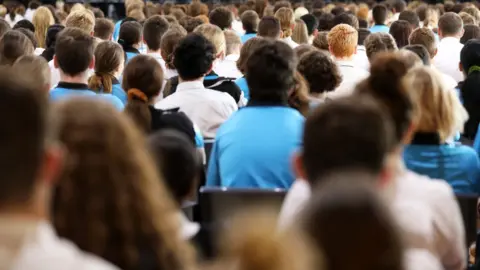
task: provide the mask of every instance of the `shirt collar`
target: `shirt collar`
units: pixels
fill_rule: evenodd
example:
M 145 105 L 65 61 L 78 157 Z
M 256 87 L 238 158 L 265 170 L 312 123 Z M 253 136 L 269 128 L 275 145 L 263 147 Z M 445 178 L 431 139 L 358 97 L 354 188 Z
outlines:
M 119 80 L 115 77 L 112 77 L 112 84 L 120 84 Z
M 140 54 L 140 51 L 132 46 L 125 46 L 124 49 L 125 53 L 129 52 L 131 53 Z
M 82 83 L 78 83 L 62 82 L 63 81 L 59 82 L 56 88 L 74 89 L 75 90 L 90 90 L 87 84 Z
M 336 60 L 337 65 L 340 67 L 349 67 L 353 68 L 354 66 L 354 62 L 350 60 Z
M 193 81 L 188 81 L 179 83 L 177 87 L 177 93 L 178 91 L 193 90 L 201 90 L 205 89 L 204 84 L 203 86 L 203 81 L 197 80 Z

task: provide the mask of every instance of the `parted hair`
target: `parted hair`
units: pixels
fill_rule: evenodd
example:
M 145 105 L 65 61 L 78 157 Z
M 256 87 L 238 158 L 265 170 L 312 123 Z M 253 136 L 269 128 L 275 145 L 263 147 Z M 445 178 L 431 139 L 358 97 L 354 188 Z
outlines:
M 110 41 L 103 41 L 96 47 L 95 52 L 95 73 L 90 77 L 88 81 L 89 89 L 93 90 L 97 92 L 106 93 L 112 93 L 112 85 L 115 78 L 114 74 L 122 65 L 125 61 L 124 52 L 122 48 L 118 43 Z
M 51 115 L 52 128 L 67 151 L 64 169 L 61 173 L 54 199 L 53 210 L 53 223 L 59 236 L 71 240 L 83 250 L 104 258 L 122 269 L 138 269 L 145 254 L 150 258 L 154 269 L 189 269 L 193 258 L 191 249 L 179 236 L 179 225 L 175 216 L 177 210 L 169 193 L 162 183 L 146 147 L 146 143 L 142 135 L 130 120 L 108 104 L 91 98 L 79 98 L 74 100 L 67 100 L 56 105 Z
M 328 40 L 329 48 L 332 54 L 336 57 L 343 57 L 350 56 L 354 54 L 357 46 L 358 38 L 358 32 L 351 25 L 341 24 L 334 27 L 328 34 Z
M 378 33 L 373 33 L 368 35 L 365 40 L 364 43 L 367 56 L 369 60 L 373 59 L 374 56 L 380 52 L 396 51 L 397 50 L 397 46 L 394 39 L 390 34 L 381 32 L 376 32 Z
M 86 71 L 94 56 L 94 42 L 93 37 L 78 28 L 72 27 L 67 27 L 58 34 L 55 46 L 55 55 L 59 68 L 67 75 L 74 76 Z

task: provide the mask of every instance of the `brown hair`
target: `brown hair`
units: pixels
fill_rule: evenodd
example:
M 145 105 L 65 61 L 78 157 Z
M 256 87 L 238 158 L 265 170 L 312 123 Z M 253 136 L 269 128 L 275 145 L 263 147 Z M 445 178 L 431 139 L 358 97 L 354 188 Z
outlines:
M 397 47 L 394 39 L 390 34 L 381 32 L 376 32 L 378 33 L 373 33 L 367 36 L 364 42 L 366 53 L 369 60 L 373 59 L 374 56 L 380 52 L 396 51 Z
M 320 51 L 315 50 L 307 53 L 301 57 L 297 67 L 297 70 L 304 76 L 308 83 L 311 93 L 322 93 L 332 91 L 336 89 L 341 82 L 342 78 L 339 70 L 336 64 L 329 55 Z
M 463 23 L 461 18 L 458 14 L 451 12 L 447 12 L 441 16 L 438 23 L 439 33 L 440 34 L 444 37 L 449 36 L 456 35 L 462 31 L 463 27 Z
M 309 87 L 307 82 L 301 73 L 295 70 L 294 75 L 295 84 L 293 88 L 288 94 L 288 105 L 292 108 L 296 110 L 306 117 L 308 115 L 310 107 L 309 106 L 310 99 L 309 96 Z
M 462 11 L 472 16 L 478 24 L 480 21 L 480 12 L 478 8 L 474 6 L 468 6 L 470 7 L 465 7 Z
M 309 42 L 309 37 L 307 27 L 305 23 L 302 19 L 301 19 L 294 20 L 296 21 L 294 29 L 292 33 L 292 40 L 296 42 L 298 44 L 308 44 Z
M 471 25 L 469 24 L 476 25 L 477 23 L 477 22 L 473 16 L 463 11 L 458 14 L 461 18 L 464 26 L 467 25 Z
M 86 71 L 88 68 L 94 56 L 94 42 L 93 37 L 78 28 L 73 27 L 69 28 L 67 27 L 58 34 L 55 46 L 55 55 L 59 68 L 65 73 L 69 75 L 74 76 Z
M 260 22 L 259 16 L 255 11 L 251 10 L 246 10 L 241 16 L 241 21 L 244 28 L 246 32 L 255 32 L 258 30 L 259 20 Z
M 67 100 L 56 105 L 51 115 L 51 121 L 60 141 L 64 144 L 67 151 L 64 169 L 60 177 L 54 199 L 53 222 L 59 235 L 72 241 L 82 249 L 102 257 L 123 269 L 138 269 L 145 252 L 153 257 L 154 268 L 163 269 L 190 269 L 193 257 L 191 248 L 180 240 L 175 205 L 158 175 L 153 162 L 146 148 L 146 142 L 130 120 L 108 104 L 91 98 L 79 98 L 74 100 Z
M 162 68 L 156 59 L 150 56 L 144 55 L 138 55 L 130 60 L 124 69 L 122 85 L 128 96 L 128 102 L 125 108 L 125 112 L 132 118 L 139 128 L 147 132 L 151 131 L 151 116 L 148 105 L 158 96 L 163 85 L 164 76 Z
M 95 21 L 94 32 L 94 36 L 103 40 L 110 40 L 114 31 L 114 26 L 113 22 L 109 19 L 103 18 L 97 18 Z
M 411 46 L 417 44 L 425 46 L 425 47 L 428 51 L 431 59 L 435 56 L 436 50 L 437 49 L 435 37 L 433 31 L 428 28 L 423 27 L 425 28 L 418 28 L 414 30 L 411 34 L 409 38 L 409 42 Z
M 22 72 L 22 75 L 26 78 L 30 80 L 34 83 L 43 87 L 49 87 L 47 88 L 43 89 L 49 91 L 51 86 L 51 71 L 49 67 L 48 63 L 44 58 L 40 56 L 30 55 L 25 55 L 18 58 L 13 65 L 13 68 L 17 70 Z
M 197 17 L 193 18 L 191 17 L 187 17 L 189 18 L 184 20 L 182 25 L 183 27 L 187 32 L 187 33 L 191 33 L 195 30 L 194 29 L 203 24 L 204 24 L 204 21 L 201 19 Z
M 95 19 L 94 16 L 91 11 L 87 10 L 78 10 L 80 11 L 75 11 L 69 14 L 66 20 L 65 25 L 67 28 L 70 27 L 75 27 L 80 29 L 89 35 L 94 32 Z
M 344 24 L 339 24 L 331 29 L 327 36 L 328 40 L 329 48 L 332 54 L 336 57 L 343 57 L 350 56 L 354 54 L 357 46 L 358 38 L 358 34 L 356 30 L 352 26 Z
M 225 7 L 218 7 L 211 11 L 209 15 L 209 19 L 211 24 L 218 26 L 222 31 L 231 28 L 233 20 L 233 15 L 231 11 L 227 8 Z
M 268 38 L 272 38 L 276 39 L 280 36 L 281 32 L 281 28 L 279 20 L 277 18 L 270 16 L 263 16 L 259 23 L 258 32 L 258 36 Z
M 255 10 L 259 18 L 262 18 L 264 14 L 265 10 L 266 7 L 268 2 L 265 0 L 255 0 Z
M 143 38 L 146 44 L 150 50 L 156 51 L 160 49 L 161 40 L 163 35 L 167 32 L 169 28 L 169 24 L 167 20 L 163 17 L 159 15 L 154 15 L 145 21 L 143 28 Z
M 38 7 L 40 8 L 36 9 L 34 13 L 32 18 L 32 22 L 35 28 L 35 36 L 37 43 L 38 47 L 42 48 L 46 48 L 45 42 L 46 40 L 46 34 L 49 27 L 55 23 L 54 18 L 52 14 L 48 8 L 44 7 Z
M 29 38 L 24 34 L 19 31 L 15 30 L 10 30 L 4 34 L 0 40 L 0 65 L 11 65 L 20 57 L 24 55 L 28 55 L 33 54 L 34 50 L 33 44 Z
M 208 16 L 208 6 L 205 4 L 204 4 L 199 1 L 193 1 L 189 6 L 188 11 L 189 15 L 193 17 L 196 17 L 200 15 Z
M 246 66 L 248 59 L 253 52 L 257 49 L 268 43 L 268 40 L 264 38 L 260 37 L 253 37 L 245 42 L 242 47 L 240 52 L 240 56 L 236 63 L 238 70 L 244 74 L 245 74 L 246 70 Z
M 166 66 L 167 68 L 171 69 L 175 69 L 175 67 L 173 63 L 173 58 L 175 49 L 179 43 L 186 35 L 183 33 L 178 31 L 170 30 L 164 34 L 164 35 L 162 39 L 161 46 L 161 55 L 164 60 L 165 60 Z
M 95 50 L 95 73 L 89 78 L 88 83 L 89 89 L 95 90 L 97 92 L 108 93 L 112 93 L 112 85 L 115 78 L 114 74 L 122 65 L 125 60 L 124 53 L 123 49 L 118 43 L 110 41 L 104 41 L 97 46 Z
M 290 8 L 282 7 L 275 12 L 275 18 L 276 18 L 280 21 L 281 30 L 283 33 L 283 38 L 287 38 L 292 36 L 293 31 L 292 29 L 292 25 L 295 25 L 295 21 L 294 14 L 293 10 Z
M 329 51 L 328 44 L 328 31 L 320 31 L 314 39 L 312 45 L 315 47 L 320 50 Z

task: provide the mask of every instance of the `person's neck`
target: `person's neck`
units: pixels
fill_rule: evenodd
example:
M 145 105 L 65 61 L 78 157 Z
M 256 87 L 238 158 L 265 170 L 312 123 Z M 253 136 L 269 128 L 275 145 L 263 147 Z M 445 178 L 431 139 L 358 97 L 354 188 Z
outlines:
M 386 26 L 385 23 L 376 23 L 375 26 Z
M 353 61 L 353 55 L 349 56 L 345 56 L 341 57 L 334 56 L 336 61 Z
M 80 75 L 75 76 L 71 76 L 64 74 L 61 73 L 60 76 L 60 80 L 61 82 L 72 83 L 84 84 L 88 84 L 88 76 L 85 71 L 85 73 Z
M 147 53 L 150 54 L 156 54 L 161 55 L 161 49 L 155 50 L 153 50 L 149 48 L 147 48 Z
M 199 82 L 203 83 L 205 76 L 203 76 L 199 78 L 191 80 L 186 80 L 182 79 L 180 76 L 178 77 L 179 83 L 190 82 Z

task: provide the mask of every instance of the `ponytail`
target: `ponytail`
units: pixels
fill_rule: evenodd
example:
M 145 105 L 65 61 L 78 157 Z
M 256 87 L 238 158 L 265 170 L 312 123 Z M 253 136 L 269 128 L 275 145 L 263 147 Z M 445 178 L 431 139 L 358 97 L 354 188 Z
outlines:
M 141 90 L 134 88 L 127 90 L 128 103 L 125 108 L 125 111 L 137 125 L 140 129 L 147 133 L 151 131 L 151 114 L 149 108 L 148 101 L 148 97 Z
M 104 73 L 96 72 L 89 78 L 88 83 L 89 89 L 93 90 L 97 92 L 106 93 L 112 93 L 112 89 L 113 81 L 114 76 L 110 74 Z

